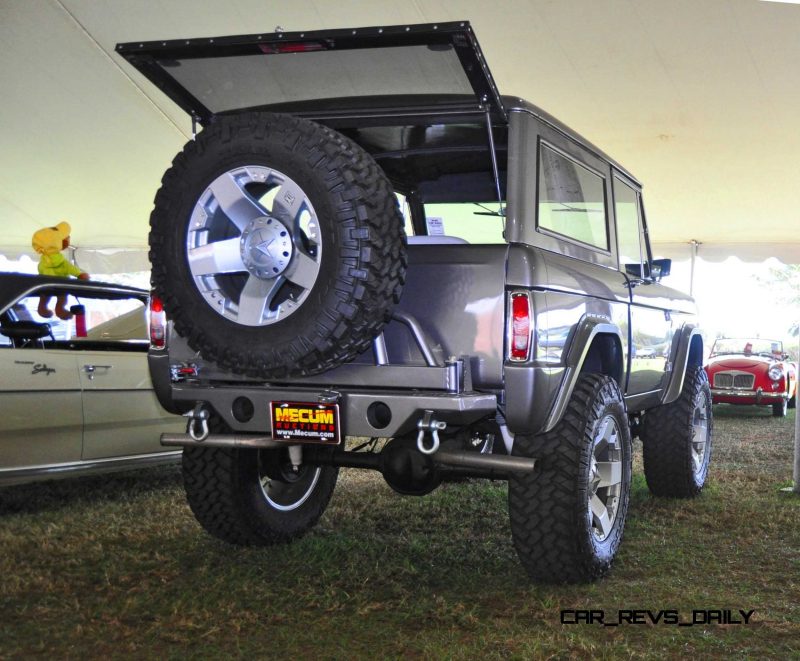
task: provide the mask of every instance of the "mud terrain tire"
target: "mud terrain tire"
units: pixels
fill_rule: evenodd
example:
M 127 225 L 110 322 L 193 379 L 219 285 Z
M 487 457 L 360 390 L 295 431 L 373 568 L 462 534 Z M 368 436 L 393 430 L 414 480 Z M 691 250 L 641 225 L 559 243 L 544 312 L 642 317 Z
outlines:
M 303 465 L 296 474 L 286 462 L 286 450 L 262 450 L 215 447 L 187 447 L 183 449 L 182 470 L 185 490 L 188 502 L 195 517 L 208 533 L 228 543 L 243 546 L 264 546 L 289 542 L 302 535 L 314 526 L 324 512 L 331 498 L 338 476 L 338 468 Z
M 625 404 L 616 382 L 608 376 L 586 373 L 579 378 L 561 421 L 549 432 L 539 435 L 516 435 L 512 454 L 538 459 L 533 473 L 525 475 L 513 474 L 509 481 L 509 513 L 514 544 L 521 562 L 532 579 L 539 583 L 576 583 L 596 580 L 609 570 L 622 538 L 628 505 L 631 480 L 631 437 Z
M 701 491 L 707 478 L 712 447 L 713 429 L 712 400 L 707 375 L 701 367 L 694 366 L 687 369 L 681 394 L 674 402 L 648 410 L 645 415 L 641 434 L 645 476 L 649 490 L 656 496 L 685 498 L 697 496 Z
M 359 355 L 382 329 L 399 297 L 404 283 L 407 259 L 402 216 L 390 182 L 371 156 L 343 135 L 310 121 L 279 114 L 246 113 L 217 118 L 180 152 L 164 175 L 151 217 L 149 241 L 153 285 L 178 333 L 206 359 L 236 373 L 270 379 L 321 373 Z

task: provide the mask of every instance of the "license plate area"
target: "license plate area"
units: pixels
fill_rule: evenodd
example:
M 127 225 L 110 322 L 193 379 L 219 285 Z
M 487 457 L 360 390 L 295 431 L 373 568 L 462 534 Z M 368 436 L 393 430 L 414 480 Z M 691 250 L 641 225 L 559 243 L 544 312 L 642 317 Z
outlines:
M 327 404 L 304 402 L 270 401 L 271 428 L 272 438 L 277 441 L 338 445 L 341 441 L 341 430 L 339 410 L 338 404 Z

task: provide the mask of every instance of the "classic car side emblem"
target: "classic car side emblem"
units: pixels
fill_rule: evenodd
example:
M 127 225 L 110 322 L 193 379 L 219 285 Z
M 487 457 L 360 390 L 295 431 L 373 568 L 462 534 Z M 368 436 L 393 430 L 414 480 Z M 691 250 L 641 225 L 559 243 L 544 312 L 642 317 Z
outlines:
M 16 360 L 14 364 L 25 365 L 31 365 L 32 369 L 31 374 L 34 375 L 40 373 L 44 373 L 47 375 L 57 372 L 55 368 L 50 368 L 44 363 L 36 363 L 35 365 L 33 361 L 22 361 Z

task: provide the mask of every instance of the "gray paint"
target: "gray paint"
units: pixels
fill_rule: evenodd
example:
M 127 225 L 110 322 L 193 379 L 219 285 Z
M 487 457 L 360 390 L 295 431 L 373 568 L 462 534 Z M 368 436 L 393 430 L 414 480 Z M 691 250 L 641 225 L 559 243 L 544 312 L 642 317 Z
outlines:
M 442 364 L 449 356 L 469 356 L 473 384 L 476 389 L 502 388 L 502 366 L 504 353 L 505 311 L 504 283 L 508 245 L 409 245 L 409 266 L 407 280 L 399 306 L 400 310 L 415 317 L 427 336 L 434 354 Z M 397 322 L 391 321 L 384 332 L 390 362 L 424 365 L 421 354 L 405 328 Z
M 206 398 L 240 431 L 263 431 L 266 427 L 266 403 L 269 399 L 315 398 L 320 391 L 310 384 L 341 390 L 346 434 L 387 435 L 409 432 L 425 407 L 434 410 L 448 421 L 466 423 L 492 411 L 499 401 L 511 432 L 536 433 L 553 428 L 560 420 L 593 341 L 600 337 L 611 338 L 618 348 L 618 363 L 610 368 L 617 375 L 631 413 L 677 398 L 685 372 L 695 310 L 690 298 L 656 282 L 635 281 L 619 270 L 612 181 L 621 172 L 638 191 L 639 184 L 614 161 L 535 107 L 520 101 L 509 114 L 506 237 L 508 244 L 490 245 L 427 244 L 410 246 L 407 282 L 398 309 L 416 320 L 438 366 L 451 357 L 469 356 L 467 368 L 465 394 L 447 393 L 436 367 L 429 367 L 407 327 L 393 320 L 384 331 L 386 365 L 374 366 L 374 353 L 369 349 L 352 364 L 316 377 L 294 380 L 285 387 L 252 385 L 248 393 L 258 399 L 257 418 L 243 425 L 230 417 L 230 404 L 241 386 L 207 389 L 190 384 L 173 385 L 173 395 L 184 403 Z M 598 248 L 537 228 L 538 151 L 542 142 L 602 177 L 608 222 L 607 248 Z M 535 325 L 531 358 L 523 363 L 506 362 L 507 294 L 515 290 L 530 291 Z M 200 378 L 248 382 L 203 363 L 179 339 L 170 346 L 171 357 L 202 364 Z M 371 428 L 365 417 L 366 406 L 378 399 L 398 408 L 391 426 L 381 431 Z

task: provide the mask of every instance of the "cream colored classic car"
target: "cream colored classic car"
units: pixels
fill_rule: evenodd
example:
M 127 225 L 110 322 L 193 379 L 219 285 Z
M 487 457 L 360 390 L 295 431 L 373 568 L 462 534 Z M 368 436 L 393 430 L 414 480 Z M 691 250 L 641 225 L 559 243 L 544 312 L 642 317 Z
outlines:
M 88 472 L 101 472 L 179 460 L 180 453 L 159 444 L 161 432 L 183 430 L 183 418 L 164 412 L 154 394 L 147 366 L 147 291 L 90 281 L 6 273 L 0 275 L 0 485 L 63 477 Z M 65 295 L 74 317 L 67 320 L 39 315 L 39 305 L 43 298 L 53 299 Z

